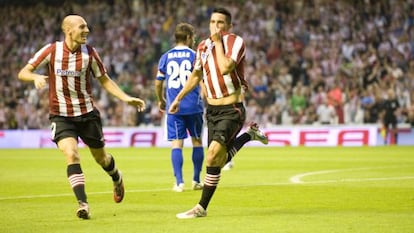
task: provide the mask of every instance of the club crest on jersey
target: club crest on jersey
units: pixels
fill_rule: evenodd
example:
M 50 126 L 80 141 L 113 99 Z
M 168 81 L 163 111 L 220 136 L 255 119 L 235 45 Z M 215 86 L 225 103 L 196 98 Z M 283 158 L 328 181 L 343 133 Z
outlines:
M 56 72 L 57 75 L 60 76 L 64 76 L 77 77 L 81 76 L 81 72 L 80 71 L 68 70 L 57 69 Z
M 207 47 L 205 51 L 203 53 L 202 51 L 201 58 L 204 60 L 206 60 L 211 53 L 211 52 L 214 47 L 214 43 L 210 43 L 205 47 Z

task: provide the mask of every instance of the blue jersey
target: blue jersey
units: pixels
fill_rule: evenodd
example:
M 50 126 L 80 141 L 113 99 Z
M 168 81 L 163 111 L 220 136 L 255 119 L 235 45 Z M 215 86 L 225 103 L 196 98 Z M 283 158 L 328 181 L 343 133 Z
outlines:
M 177 46 L 164 53 L 161 57 L 158 66 L 157 80 L 166 81 L 166 109 L 168 110 L 172 102 L 181 90 L 182 89 L 193 70 L 195 58 L 195 51 L 188 47 L 184 46 Z M 181 100 L 179 110 L 175 115 L 186 115 L 203 112 L 203 102 L 201 96 L 201 89 L 199 85 L 194 90 L 189 93 Z

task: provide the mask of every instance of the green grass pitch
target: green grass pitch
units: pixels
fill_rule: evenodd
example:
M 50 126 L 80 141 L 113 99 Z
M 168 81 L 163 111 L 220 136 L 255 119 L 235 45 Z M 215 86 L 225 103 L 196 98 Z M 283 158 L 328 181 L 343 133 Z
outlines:
M 63 155 L 55 149 L 0 150 L 0 233 L 51 232 L 67 233 L 80 232 L 143 232 L 147 233 L 170 232 L 188 233 L 193 232 L 222 233 L 226 232 L 239 233 L 251 232 L 258 233 L 278 232 L 291 233 L 377 232 L 392 233 L 414 233 L 414 147 L 389 147 L 287 147 L 243 148 L 236 156 L 234 169 L 222 172 L 220 184 L 210 204 L 207 218 L 183 220 L 176 219 L 175 215 L 194 206 L 200 198 L 200 191 L 187 190 L 182 193 L 171 192 L 173 180 L 169 148 L 145 148 L 107 149 L 114 155 L 118 166 L 124 174 L 126 193 L 124 201 L 118 205 L 112 201 L 112 184 L 110 179 L 94 161 L 86 149 L 81 149 L 82 165 L 86 180 L 86 189 L 92 215 L 92 220 L 79 220 L 75 214 L 77 205 L 66 177 L 66 164 Z M 186 187 L 190 187 L 192 176 L 191 149 L 186 148 L 184 152 L 184 176 Z

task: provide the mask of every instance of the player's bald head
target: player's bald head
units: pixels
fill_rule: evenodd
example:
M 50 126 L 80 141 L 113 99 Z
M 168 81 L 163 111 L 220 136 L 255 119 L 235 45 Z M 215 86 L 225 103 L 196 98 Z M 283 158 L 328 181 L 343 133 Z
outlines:
M 84 18 L 78 15 L 69 15 L 65 17 L 62 22 L 61 28 L 64 33 L 66 33 L 69 29 L 75 25 L 75 23 L 80 21 L 85 22 Z

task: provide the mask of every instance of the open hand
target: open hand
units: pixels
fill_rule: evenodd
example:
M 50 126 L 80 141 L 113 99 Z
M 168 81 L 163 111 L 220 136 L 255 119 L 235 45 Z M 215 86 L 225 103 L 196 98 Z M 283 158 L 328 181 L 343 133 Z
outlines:
M 45 85 L 46 87 L 48 76 L 42 75 L 38 75 L 40 76 L 36 76 L 36 78 L 34 80 L 34 84 L 36 88 L 36 89 L 40 89 L 44 87 Z
M 145 110 L 146 106 L 145 102 L 141 99 L 139 98 L 131 97 L 130 99 L 126 101 L 129 105 L 136 107 L 139 112 L 141 112 Z

